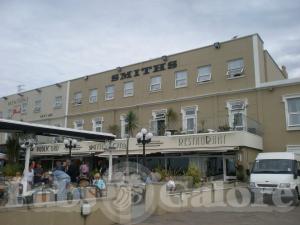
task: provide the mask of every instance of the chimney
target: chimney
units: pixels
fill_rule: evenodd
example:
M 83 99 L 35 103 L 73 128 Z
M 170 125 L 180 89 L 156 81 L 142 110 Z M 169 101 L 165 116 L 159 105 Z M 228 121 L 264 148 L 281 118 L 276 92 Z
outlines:
M 286 66 L 284 65 L 282 65 L 282 69 L 281 70 L 283 74 L 283 75 L 287 80 L 288 78 L 288 74 L 286 68 Z

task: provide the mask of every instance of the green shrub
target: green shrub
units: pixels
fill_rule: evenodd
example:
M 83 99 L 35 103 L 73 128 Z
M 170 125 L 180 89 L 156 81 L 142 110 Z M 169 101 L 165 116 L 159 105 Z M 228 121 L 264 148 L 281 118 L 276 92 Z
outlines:
M 199 168 L 194 164 L 190 164 L 187 171 L 185 175 L 189 177 L 192 177 L 193 181 L 193 185 L 196 186 L 198 186 L 200 184 L 201 176 L 201 172 Z
M 17 164 L 8 164 L 3 167 L 2 171 L 4 176 L 15 176 L 17 172 L 22 172 L 22 167 L 21 165 L 16 163 Z

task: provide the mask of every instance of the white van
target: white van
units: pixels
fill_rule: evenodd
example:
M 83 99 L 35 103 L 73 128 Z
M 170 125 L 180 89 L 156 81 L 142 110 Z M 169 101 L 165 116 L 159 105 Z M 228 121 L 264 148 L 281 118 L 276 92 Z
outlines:
M 262 195 L 264 196 L 265 194 L 272 195 L 275 193 L 281 193 L 287 190 L 291 193 L 289 196 L 293 198 L 294 203 L 299 203 L 300 197 L 299 193 L 300 189 L 300 156 L 294 153 L 288 152 L 280 152 L 276 153 L 260 153 L 257 157 L 253 166 L 250 177 L 250 182 L 249 186 L 252 196 Z

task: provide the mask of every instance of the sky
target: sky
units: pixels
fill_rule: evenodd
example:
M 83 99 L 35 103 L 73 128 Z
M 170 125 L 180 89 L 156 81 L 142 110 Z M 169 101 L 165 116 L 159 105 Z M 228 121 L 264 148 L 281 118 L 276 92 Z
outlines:
M 244 36 L 255 33 L 259 33 L 265 43 L 264 47 L 268 50 L 278 64 L 286 66 L 290 77 L 300 77 L 300 0 L 237 0 L 146 0 L 28 0 L 0 0 L 0 96 L 6 96 L 17 92 L 17 85 L 24 85 L 23 90 L 28 90 L 83 76 L 150 59 L 212 44 L 217 41 L 226 41 L 237 35 Z

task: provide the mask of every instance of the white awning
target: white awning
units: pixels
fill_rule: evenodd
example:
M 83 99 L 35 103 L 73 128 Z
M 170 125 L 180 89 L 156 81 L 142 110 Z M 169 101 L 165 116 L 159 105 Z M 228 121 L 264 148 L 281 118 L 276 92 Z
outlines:
M 225 152 L 235 150 L 237 150 L 237 148 L 233 147 L 218 147 L 216 148 L 207 148 L 181 149 L 174 149 L 154 150 L 146 150 L 146 155 L 148 155 L 158 153 L 166 154 L 175 153 L 179 153 L 198 152 L 203 152 L 210 153 L 215 152 L 213 153 L 220 152 Z M 112 150 L 112 155 L 115 156 L 122 156 L 126 155 L 126 151 L 120 150 Z M 129 151 L 129 155 L 142 155 L 144 151 L 140 150 L 133 150 Z M 106 151 L 95 156 L 100 157 L 106 157 L 110 155 L 110 151 Z

